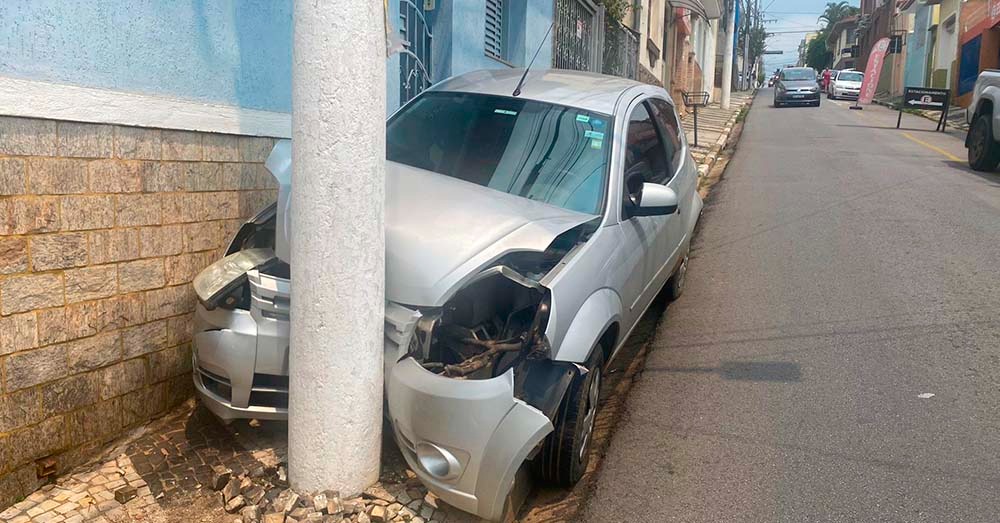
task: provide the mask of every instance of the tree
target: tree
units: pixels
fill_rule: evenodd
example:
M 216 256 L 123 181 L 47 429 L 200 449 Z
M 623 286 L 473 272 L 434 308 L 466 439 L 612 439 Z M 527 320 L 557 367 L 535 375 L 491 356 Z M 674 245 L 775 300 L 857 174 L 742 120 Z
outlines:
M 824 29 L 828 29 L 841 20 L 847 17 L 855 15 L 859 13 L 859 8 L 851 5 L 844 0 L 839 2 L 828 2 L 824 11 L 818 18 L 818 22 L 823 22 L 825 26 Z
M 809 42 L 806 54 L 806 65 L 815 69 L 820 70 L 827 68 L 832 64 L 833 53 L 828 50 L 825 35 L 822 31 L 820 35 Z

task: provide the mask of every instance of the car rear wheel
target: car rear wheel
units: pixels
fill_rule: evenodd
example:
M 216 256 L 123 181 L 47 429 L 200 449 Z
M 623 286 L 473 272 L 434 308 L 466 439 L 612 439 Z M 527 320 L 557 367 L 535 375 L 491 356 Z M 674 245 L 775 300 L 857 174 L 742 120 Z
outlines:
M 540 478 L 547 483 L 563 486 L 572 486 L 578 482 L 586 470 L 589 463 L 603 375 L 604 354 L 602 348 L 598 345 L 586 364 L 588 372 L 574 381 L 557 412 L 553 432 L 547 436 L 536 462 L 536 471 Z
M 968 159 L 971 168 L 977 171 L 993 171 L 1000 162 L 1000 148 L 993 138 L 991 115 L 984 114 L 977 117 L 969 132 Z
M 678 299 L 683 293 L 686 280 L 686 274 L 689 263 L 689 255 L 685 254 L 681 263 L 667 282 L 666 286 L 669 300 L 674 301 Z

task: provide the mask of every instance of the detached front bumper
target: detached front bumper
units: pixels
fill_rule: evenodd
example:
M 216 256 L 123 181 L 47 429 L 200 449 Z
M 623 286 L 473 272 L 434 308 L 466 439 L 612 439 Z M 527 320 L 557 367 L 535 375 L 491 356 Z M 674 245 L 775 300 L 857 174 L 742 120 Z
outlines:
M 503 516 L 506 501 L 518 469 L 531 452 L 554 427 L 542 412 L 514 397 L 514 379 L 513 370 L 495 378 L 484 380 L 461 380 L 439 376 L 426 370 L 414 359 L 407 357 L 395 365 L 387 377 L 388 406 L 397 442 L 408 464 L 428 488 L 446 502 L 460 509 L 490 520 L 498 520 Z

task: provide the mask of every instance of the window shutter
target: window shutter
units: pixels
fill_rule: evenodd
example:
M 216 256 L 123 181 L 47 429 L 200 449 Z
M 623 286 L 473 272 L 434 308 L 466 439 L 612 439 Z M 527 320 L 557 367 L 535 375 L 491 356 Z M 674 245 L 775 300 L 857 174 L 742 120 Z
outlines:
M 498 58 L 503 58 L 502 48 L 503 6 L 503 0 L 486 0 L 485 44 L 485 51 L 487 55 Z

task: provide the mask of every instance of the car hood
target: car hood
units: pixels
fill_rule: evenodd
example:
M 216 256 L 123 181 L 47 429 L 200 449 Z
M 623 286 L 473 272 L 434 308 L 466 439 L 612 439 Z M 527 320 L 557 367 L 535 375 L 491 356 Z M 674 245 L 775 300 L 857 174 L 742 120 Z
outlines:
M 813 87 L 818 87 L 817 82 L 812 80 L 784 80 L 786 81 L 781 81 L 781 85 L 786 89 L 797 89 Z
M 544 251 L 559 234 L 595 218 L 591 215 L 568 210 L 442 175 L 393 162 L 386 162 L 386 299 L 397 303 L 416 306 L 441 306 L 465 283 L 501 256 L 518 251 Z
M 854 81 L 844 81 L 838 80 L 834 82 L 836 86 L 846 88 L 860 88 L 862 82 Z

